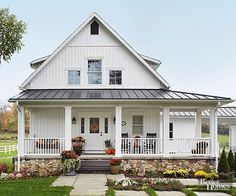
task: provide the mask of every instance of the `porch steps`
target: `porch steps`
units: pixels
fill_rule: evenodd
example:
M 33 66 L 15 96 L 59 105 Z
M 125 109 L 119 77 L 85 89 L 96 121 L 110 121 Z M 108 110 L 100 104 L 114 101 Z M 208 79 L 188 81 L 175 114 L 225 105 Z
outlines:
M 110 159 L 96 159 L 98 160 L 90 159 L 81 159 L 81 166 L 78 172 L 79 173 L 106 173 L 104 174 L 110 173 Z

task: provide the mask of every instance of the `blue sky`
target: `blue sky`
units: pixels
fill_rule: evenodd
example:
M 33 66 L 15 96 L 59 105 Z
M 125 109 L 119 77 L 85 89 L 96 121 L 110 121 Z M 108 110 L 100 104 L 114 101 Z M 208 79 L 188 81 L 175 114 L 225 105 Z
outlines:
M 96 0 L 74 0 L 66 1 L 46 0 L 34 1 L 0 0 L 0 7 L 9 8 L 11 12 L 15 14 L 27 23 L 28 27 L 27 33 L 24 38 L 25 47 L 19 53 L 14 55 L 10 63 L 2 63 L 0 66 L 0 102 L 6 101 L 10 97 L 18 93 L 18 87 L 33 70 L 29 66 L 30 61 L 49 54 L 81 24 L 91 13 L 95 11 L 102 17 L 135 49 L 140 53 L 160 59 L 162 62 L 159 72 L 171 85 L 171 89 L 176 90 L 195 92 L 230 97 L 236 99 L 236 1 L 198 0 L 199 1 L 187 0 L 161 0 L 128 0 Z

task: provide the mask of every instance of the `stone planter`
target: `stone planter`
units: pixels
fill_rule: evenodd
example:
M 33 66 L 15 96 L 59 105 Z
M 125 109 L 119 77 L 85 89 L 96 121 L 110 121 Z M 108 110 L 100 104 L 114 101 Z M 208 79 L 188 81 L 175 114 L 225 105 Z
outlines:
M 64 176 L 75 176 L 76 175 L 76 171 L 74 170 L 72 171 L 68 171 L 64 172 Z
M 114 174 L 119 174 L 120 170 L 120 166 L 118 165 L 112 165 L 111 168 L 111 173 Z

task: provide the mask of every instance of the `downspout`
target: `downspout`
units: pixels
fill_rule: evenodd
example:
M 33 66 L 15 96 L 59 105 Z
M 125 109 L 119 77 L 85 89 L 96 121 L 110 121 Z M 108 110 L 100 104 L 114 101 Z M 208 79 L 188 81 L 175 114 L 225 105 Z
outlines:
M 19 147 L 19 143 L 18 141 L 17 150 L 17 172 L 20 172 L 20 152 Z M 20 111 L 18 101 L 16 102 L 17 108 L 18 114 Z M 19 133 L 18 132 L 18 136 L 17 139 L 19 137 Z
M 217 149 L 215 156 L 215 169 L 217 174 L 218 170 L 219 156 L 220 153 L 219 150 L 220 152 L 219 147 L 219 143 L 217 139 Z M 219 108 L 221 104 L 220 100 L 217 104 L 217 107 L 216 108 L 218 112 L 218 108 Z M 218 139 L 218 116 L 217 118 L 217 137 Z

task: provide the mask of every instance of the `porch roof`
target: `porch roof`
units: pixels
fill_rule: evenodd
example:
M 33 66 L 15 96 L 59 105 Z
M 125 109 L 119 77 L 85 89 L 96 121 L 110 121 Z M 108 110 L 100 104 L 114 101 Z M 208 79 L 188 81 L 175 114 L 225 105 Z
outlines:
M 219 107 L 217 111 L 217 114 L 218 118 L 234 118 L 235 120 L 236 116 L 236 107 Z M 182 112 L 170 112 L 170 116 L 181 117 L 193 117 L 195 116 L 195 112 L 184 111 Z M 202 117 L 210 117 L 210 110 L 205 110 L 203 111 L 202 112 Z
M 89 100 L 95 100 L 93 99 L 100 100 L 112 99 L 121 100 L 205 100 L 210 101 L 208 100 L 217 101 L 232 101 L 231 98 L 209 95 L 195 93 L 176 91 L 171 90 L 167 89 L 32 89 L 28 90 L 24 90 L 17 95 L 9 99 L 10 102 L 18 101 L 51 100 Z

